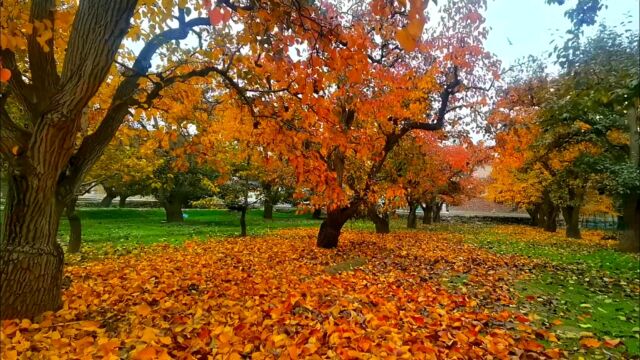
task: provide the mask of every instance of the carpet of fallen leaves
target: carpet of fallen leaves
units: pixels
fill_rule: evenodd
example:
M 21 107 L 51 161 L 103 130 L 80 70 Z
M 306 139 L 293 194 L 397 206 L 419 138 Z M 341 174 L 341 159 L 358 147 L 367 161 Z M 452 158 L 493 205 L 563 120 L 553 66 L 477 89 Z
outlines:
M 2 359 L 29 358 L 232 359 L 286 359 L 317 358 L 365 359 L 546 358 L 561 358 L 566 355 L 556 346 L 555 334 L 531 327 L 530 319 L 515 311 L 513 282 L 528 276 L 538 263 L 523 257 L 494 254 L 463 243 L 459 235 L 422 232 L 404 232 L 382 235 L 360 232 L 344 232 L 338 250 L 323 250 L 315 247 L 315 229 L 283 231 L 269 236 L 217 241 L 191 241 L 182 246 L 157 245 L 129 255 L 110 257 L 67 267 L 63 309 L 55 313 L 46 313 L 35 322 L 15 320 L 3 321 L 0 336 Z

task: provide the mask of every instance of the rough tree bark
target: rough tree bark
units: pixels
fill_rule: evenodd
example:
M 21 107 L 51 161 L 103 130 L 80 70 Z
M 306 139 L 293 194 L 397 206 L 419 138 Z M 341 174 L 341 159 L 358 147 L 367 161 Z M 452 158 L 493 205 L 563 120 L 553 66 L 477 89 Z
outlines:
M 431 224 L 433 219 L 432 217 L 433 211 L 433 209 L 431 205 L 421 203 L 420 206 L 423 211 L 422 223 L 425 224 Z
M 69 223 L 70 229 L 69 241 L 67 251 L 70 253 L 76 253 L 80 251 L 82 240 L 82 235 L 81 220 L 76 211 L 76 206 L 78 197 L 76 195 L 69 203 L 66 208 L 65 212 Z
M 409 211 L 408 217 L 407 220 L 407 228 L 415 229 L 417 226 L 417 212 L 418 204 L 412 201 L 408 201 Z
M 367 207 L 367 215 L 370 220 L 374 223 L 375 227 L 376 233 L 381 234 L 386 234 L 390 232 L 389 216 L 387 212 L 382 215 L 378 214 L 377 208 L 375 204 L 372 204 Z
M 9 84 L 12 96 L 29 115 L 32 125 L 29 130 L 14 123 L 3 104 L 0 108 L 2 141 L 0 145 L 0 152 L 9 165 L 9 190 L 0 243 L 0 304 L 2 318 L 31 318 L 44 311 L 57 310 L 61 304 L 61 284 L 64 254 L 56 239 L 58 226 L 64 207 L 75 194 L 75 189 L 82 180 L 82 176 L 75 177 L 70 164 L 75 148 L 76 135 L 80 129 L 83 110 L 101 85 L 109 70 L 124 36 L 128 30 L 137 1 L 131 0 L 108 2 L 94 0 L 81 2 L 76 14 L 70 35 L 61 75 L 57 71 L 52 39 L 46 41 L 50 51 L 45 51 L 38 43 L 35 33 L 28 37 L 28 60 L 31 84 L 26 82 L 11 51 L 2 49 L 3 65 L 12 72 Z M 32 20 L 54 22 L 55 0 L 32 0 L 30 14 Z

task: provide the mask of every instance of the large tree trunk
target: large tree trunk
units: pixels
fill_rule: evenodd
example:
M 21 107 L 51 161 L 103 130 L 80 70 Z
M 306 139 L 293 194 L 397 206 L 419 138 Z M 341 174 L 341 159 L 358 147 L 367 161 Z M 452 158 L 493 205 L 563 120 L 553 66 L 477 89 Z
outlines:
M 388 212 L 382 215 L 378 214 L 377 209 L 375 205 L 370 205 L 367 209 L 367 215 L 370 220 L 374 223 L 375 227 L 376 233 L 381 234 L 386 234 L 390 232 L 389 217 Z
M 76 253 L 80 251 L 82 240 L 81 224 L 81 220 L 76 211 L 76 205 L 78 197 L 76 195 L 69 203 L 66 208 L 66 215 L 69 223 L 70 229 L 69 241 L 67 251 L 70 253 Z
M 166 214 L 166 222 L 170 223 L 175 222 L 183 222 L 184 220 L 182 210 L 182 206 L 183 202 L 177 199 L 170 199 L 163 202 L 163 206 Z
M 317 247 L 329 249 L 337 247 L 341 230 L 344 225 L 357 211 L 359 203 L 355 202 L 344 208 L 335 209 L 327 211 L 327 217 L 321 224 L 317 239 Z
M 413 202 L 408 202 L 409 210 L 409 212 L 407 220 L 407 228 L 415 229 L 417 226 L 417 210 L 418 204 Z
M 562 213 L 566 226 L 566 235 L 568 238 L 581 239 L 581 234 L 579 224 L 579 212 L 580 208 L 576 206 L 566 206 L 562 208 Z
M 623 214 L 623 222 L 622 227 L 623 229 L 620 240 L 620 247 L 622 251 L 640 252 L 640 197 L 636 194 L 628 197 L 624 203 Z
M 423 211 L 422 223 L 425 224 L 431 224 L 433 219 L 432 217 L 433 212 L 433 208 L 431 205 L 427 204 L 422 204 L 421 202 L 420 206 Z
M 119 197 L 119 201 L 118 206 L 120 208 L 124 208 L 126 207 L 126 203 L 128 196 L 126 195 L 122 195 L 122 193 Z
M 21 174 L 10 174 L 9 179 L 0 247 L 0 312 L 3 319 L 24 318 L 31 318 L 45 311 L 57 311 L 61 305 L 61 284 L 63 273 L 64 253 L 56 238 L 63 207 L 56 200 L 55 193 L 57 177 L 47 177 L 42 173 L 37 176 L 26 177 Z

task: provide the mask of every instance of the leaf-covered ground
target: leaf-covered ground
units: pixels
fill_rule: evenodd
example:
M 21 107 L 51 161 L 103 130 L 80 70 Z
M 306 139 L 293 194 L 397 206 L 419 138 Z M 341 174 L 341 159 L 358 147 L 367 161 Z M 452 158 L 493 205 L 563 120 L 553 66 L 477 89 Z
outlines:
M 97 261 L 80 261 L 78 257 L 71 257 L 72 266 L 68 266 L 63 310 L 46 314 L 36 321 L 4 321 L 1 327 L 2 358 L 124 358 L 141 359 L 164 358 L 276 359 L 303 358 L 533 358 L 595 357 L 599 356 L 630 357 L 625 344 L 634 337 L 610 337 L 573 324 L 569 305 L 558 305 L 545 288 L 527 288 L 533 284 L 548 285 L 543 278 L 556 271 L 564 278 L 580 268 L 525 253 L 507 254 L 487 245 L 502 246 L 502 237 L 519 237 L 515 244 L 539 242 L 543 247 L 549 241 L 536 231 L 523 227 L 477 228 L 462 227 L 460 233 L 415 231 L 376 235 L 369 232 L 347 231 L 336 251 L 315 248 L 315 229 L 287 230 L 261 237 L 188 242 L 181 246 L 159 244 L 119 256 L 110 254 Z M 616 275 L 609 294 L 612 301 L 619 301 L 618 290 L 631 299 L 638 294 L 638 287 Z M 599 250 L 609 246 L 596 238 L 585 240 L 585 245 Z M 592 302 L 580 309 L 580 317 L 598 311 Z M 589 281 L 580 285 L 592 290 Z

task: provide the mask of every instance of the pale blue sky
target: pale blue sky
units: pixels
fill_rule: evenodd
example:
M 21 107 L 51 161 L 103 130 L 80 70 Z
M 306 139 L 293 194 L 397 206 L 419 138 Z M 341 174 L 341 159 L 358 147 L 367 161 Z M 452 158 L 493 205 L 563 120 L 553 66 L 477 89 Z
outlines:
M 566 31 L 572 26 L 564 16 L 564 11 L 574 5 L 577 0 L 568 0 L 566 4 L 562 6 L 546 4 L 545 0 L 488 0 L 486 16 L 487 24 L 492 27 L 485 45 L 488 50 L 496 54 L 503 62 L 504 67 L 511 65 L 519 58 L 531 55 L 540 56 L 554 47 L 549 42 L 556 38 L 556 43 L 561 44 Z M 636 30 L 640 27 L 639 20 L 640 0 L 602 0 L 607 7 L 600 12 L 597 23 L 604 23 L 609 26 L 619 26 L 625 29 L 630 27 Z M 597 24 L 585 31 L 586 35 L 592 34 L 598 26 Z M 630 20 L 632 24 L 623 24 Z

